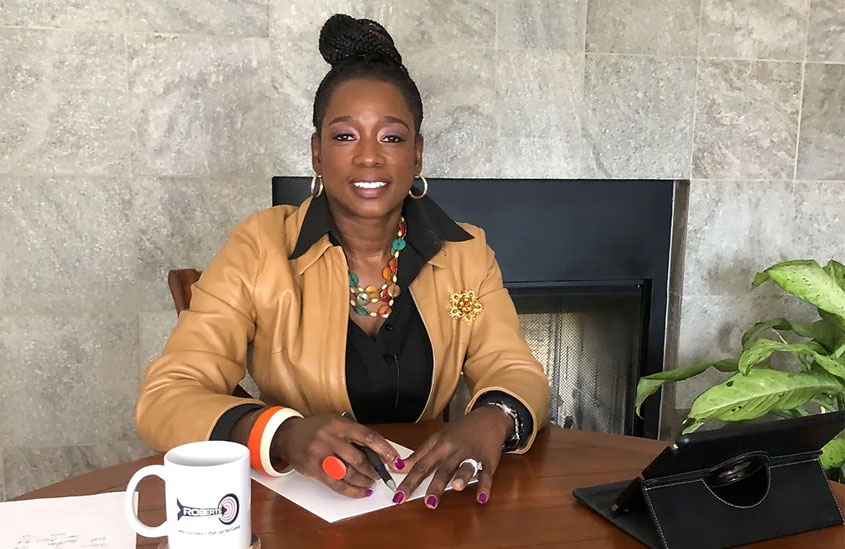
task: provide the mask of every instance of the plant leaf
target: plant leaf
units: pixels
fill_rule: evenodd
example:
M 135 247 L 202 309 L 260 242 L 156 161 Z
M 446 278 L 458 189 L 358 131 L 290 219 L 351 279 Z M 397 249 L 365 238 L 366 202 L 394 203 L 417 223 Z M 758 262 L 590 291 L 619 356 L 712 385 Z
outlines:
M 757 322 L 748 330 L 742 335 L 742 347 L 744 351 L 746 349 L 758 339 L 762 333 L 770 329 L 781 331 L 793 330 L 792 326 L 786 319 L 780 318 L 776 318 L 767 321 Z
M 770 279 L 768 272 L 764 271 L 756 273 L 754 278 L 752 282 L 751 289 L 755 289 Z
M 805 372 L 797 373 L 785 372 L 763 368 L 751 369 L 747 375 L 738 374 L 718 385 L 712 387 L 697 397 L 692 406 L 688 416 L 692 421 L 703 422 L 712 420 L 735 421 L 754 419 L 762 416 L 773 410 L 790 410 L 805 403 L 820 394 L 835 394 L 843 392 L 843 386 L 835 377 L 823 372 Z
M 792 331 L 799 336 L 813 339 L 824 347 L 828 353 L 832 353 L 845 339 L 845 335 L 837 329 L 836 325 L 826 318 L 812 323 L 790 323 Z
M 845 380 L 845 359 L 840 358 L 836 358 L 826 355 L 816 353 L 812 353 L 816 363 L 829 373 L 842 379 Z
M 845 265 L 831 259 L 828 263 L 823 269 L 832 277 L 839 287 L 845 290 Z
M 830 314 L 824 313 L 828 317 L 811 323 L 790 322 L 782 317 L 756 323 L 742 335 L 742 346 L 743 350 L 748 348 L 768 329 L 784 332 L 791 331 L 799 336 L 814 340 L 821 345 L 830 354 L 845 342 L 845 333 L 838 329 Z
M 820 457 L 821 464 L 824 469 L 834 469 L 845 465 L 845 439 L 838 436 L 830 440 L 822 449 L 822 453 Z
M 657 392 L 658 389 L 667 382 L 674 382 L 684 380 L 699 374 L 711 367 L 713 367 L 723 372 L 729 372 L 736 371 L 738 364 L 736 360 L 731 359 L 727 359 L 716 362 L 704 362 L 684 367 L 680 367 L 642 377 L 638 382 L 635 402 L 636 412 L 640 416 L 640 409 L 642 404 L 648 397 Z
M 809 355 L 818 365 L 831 374 L 845 380 L 845 359 L 832 357 L 826 354 L 826 350 L 819 344 L 814 341 L 790 344 L 760 338 L 741 354 L 739 361 L 739 373 L 747 374 L 752 367 L 767 359 L 774 352 L 789 352 L 794 354 L 804 363 L 801 355 Z
M 705 421 L 688 421 L 690 422 L 685 421 L 682 425 L 683 429 L 682 428 L 681 434 L 687 434 L 691 433 L 695 431 L 703 425 L 704 425 Z
M 820 308 L 816 308 L 821 318 L 826 321 L 830 324 L 845 338 L 845 319 L 837 315 L 828 312 Z
M 755 341 L 748 349 L 744 350 L 739 359 L 738 369 L 742 374 L 747 374 L 751 368 L 769 358 L 772 353 L 776 351 L 781 352 L 788 352 L 796 354 L 803 353 L 811 354 L 824 352 L 824 348 L 820 345 L 812 341 L 808 342 L 791 344 L 760 338 Z
M 781 264 L 771 267 L 767 271 L 772 280 L 787 292 L 825 311 L 845 319 L 845 292 L 824 269 L 814 262 L 800 264 Z
M 779 263 L 762 272 L 756 273 L 751 288 L 752 290 L 758 287 L 770 279 L 769 270 L 777 267 L 794 265 L 819 264 L 814 260 L 793 260 Z
M 822 413 L 827 413 L 827 412 L 836 410 L 837 408 L 833 398 L 829 396 L 825 395 L 817 395 L 812 401 L 820 406 Z

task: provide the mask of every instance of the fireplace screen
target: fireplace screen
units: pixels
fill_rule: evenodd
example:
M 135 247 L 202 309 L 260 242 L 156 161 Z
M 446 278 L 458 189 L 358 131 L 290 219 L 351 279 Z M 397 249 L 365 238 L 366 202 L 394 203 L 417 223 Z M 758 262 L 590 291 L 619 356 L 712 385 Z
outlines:
M 566 295 L 537 304 L 535 299 L 523 300 L 515 299 L 523 333 L 534 355 L 543 365 L 550 382 L 551 396 L 550 422 L 555 425 L 580 429 L 614 433 L 628 433 L 633 419 L 633 390 L 639 370 L 638 359 L 642 333 L 640 295 L 613 296 L 605 295 Z
M 550 383 L 551 393 L 550 422 L 556 426 L 630 435 L 633 429 L 635 384 L 640 372 L 640 352 L 643 339 L 643 312 L 641 287 L 633 286 L 629 289 L 593 292 L 582 289 L 551 295 L 545 293 L 510 291 L 519 315 L 521 329 L 534 355 L 543 366 Z M 449 414 L 460 414 L 468 396 L 465 387 L 460 387 Z

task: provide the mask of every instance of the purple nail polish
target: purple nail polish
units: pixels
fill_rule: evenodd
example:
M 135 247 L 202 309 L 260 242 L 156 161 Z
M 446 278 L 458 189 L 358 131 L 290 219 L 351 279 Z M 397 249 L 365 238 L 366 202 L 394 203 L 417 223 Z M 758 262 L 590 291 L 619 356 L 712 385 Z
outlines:
M 401 458 L 397 457 L 394 461 L 394 466 L 395 466 L 397 470 L 403 470 L 405 466 L 404 462 Z
M 432 509 L 436 508 L 438 503 L 438 499 L 435 495 L 431 495 L 426 498 L 425 502 L 428 507 Z
M 402 503 L 405 497 L 404 493 L 401 491 L 397 491 L 392 499 L 393 503 L 398 504 Z
M 371 489 L 367 489 L 365 492 L 365 497 L 368 497 L 372 495 L 373 494 L 373 490 Z
M 486 492 L 482 492 L 478 495 L 477 499 L 480 504 L 486 504 L 488 500 L 488 496 Z

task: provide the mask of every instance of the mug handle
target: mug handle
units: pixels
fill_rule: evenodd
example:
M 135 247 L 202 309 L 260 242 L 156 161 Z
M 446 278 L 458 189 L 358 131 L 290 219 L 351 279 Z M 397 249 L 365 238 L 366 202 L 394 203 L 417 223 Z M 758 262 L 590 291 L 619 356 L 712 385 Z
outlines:
M 131 527 L 139 534 L 145 537 L 151 538 L 167 536 L 167 521 L 155 527 L 147 526 L 138 519 L 136 514 L 134 502 L 134 496 L 137 485 L 144 478 L 148 476 L 157 476 L 166 482 L 166 471 L 164 465 L 151 465 L 139 469 L 131 478 L 127 486 L 125 494 L 124 507 L 125 515 Z

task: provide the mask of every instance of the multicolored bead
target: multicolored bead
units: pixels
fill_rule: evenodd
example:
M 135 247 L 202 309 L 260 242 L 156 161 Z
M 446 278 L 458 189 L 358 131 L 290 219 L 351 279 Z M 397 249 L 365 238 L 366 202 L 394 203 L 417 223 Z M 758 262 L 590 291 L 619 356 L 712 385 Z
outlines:
M 397 238 L 392 241 L 389 252 L 392 256 L 387 265 L 383 269 L 381 274 L 385 281 L 378 289 L 373 284 L 363 288 L 359 287 L 360 280 L 357 274 L 350 271 L 348 278 L 351 297 L 350 304 L 354 312 L 365 316 L 386 318 L 391 314 L 394 300 L 401 292 L 397 284 L 398 260 L 400 253 L 406 246 L 405 238 L 407 227 L 404 218 L 401 218 L 397 233 Z M 376 311 L 368 311 L 365 307 L 371 303 L 383 302 Z
M 370 303 L 370 298 L 368 292 L 363 292 L 356 294 L 355 300 L 357 306 L 363 307 Z

